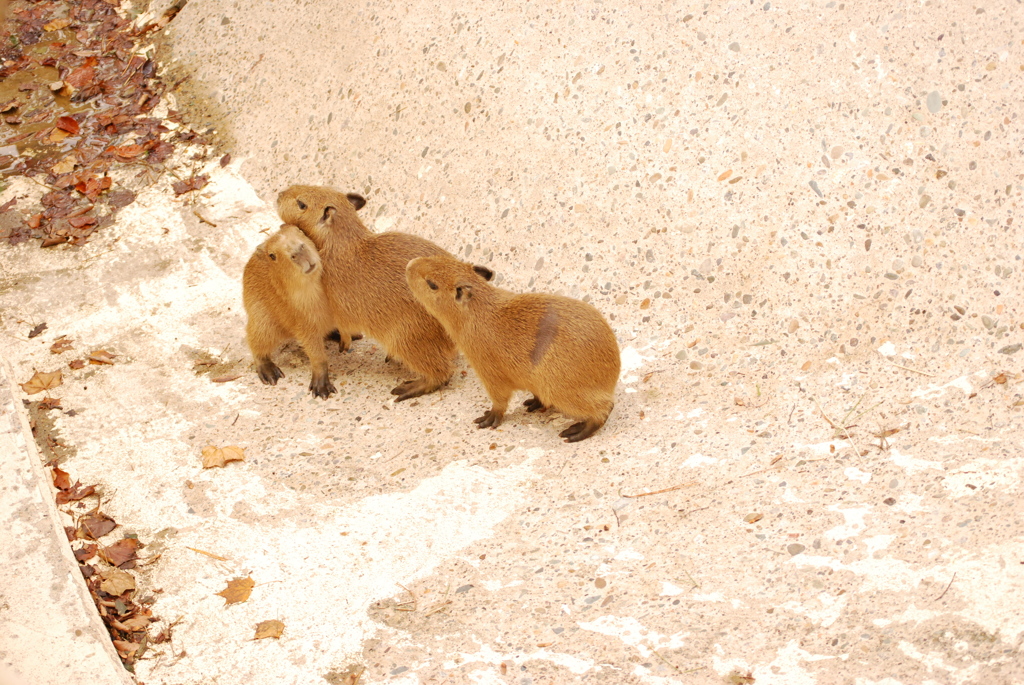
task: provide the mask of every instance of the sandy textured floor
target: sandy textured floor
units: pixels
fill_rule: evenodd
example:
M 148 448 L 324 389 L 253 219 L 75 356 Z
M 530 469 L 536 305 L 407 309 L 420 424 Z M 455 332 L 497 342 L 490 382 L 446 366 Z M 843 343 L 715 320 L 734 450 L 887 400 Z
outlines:
M 391 2 L 243 5 L 217 0 L 192 0 L 168 28 L 168 74 L 193 76 L 176 105 L 213 127 L 236 162 L 212 175 L 195 208 L 155 185 L 82 251 L 0 247 L 3 348 L 23 376 L 64 363 L 46 349 L 58 334 L 121 354 L 114 366 L 67 371 L 59 430 L 76 451 L 67 464 L 82 481 L 105 484 L 107 510 L 164 556 L 141 576 L 157 593 L 153 611 L 177 624 L 174 645 L 153 649 L 138 671 L 146 684 L 347 683 L 348 673 L 365 666 L 362 683 L 740 683 L 889 685 L 1024 682 L 1024 449 L 1020 202 L 1024 63 L 1019 3 L 885 3 L 463 3 Z M 284 353 L 286 380 L 266 388 L 247 367 L 239 275 L 251 249 L 277 221 L 270 204 L 277 190 L 296 182 L 331 184 L 367 195 L 367 225 L 415 233 L 496 271 L 504 288 L 562 293 L 587 299 L 608 315 L 623 350 L 623 374 L 612 419 L 593 439 L 569 446 L 556 438 L 567 418 L 515 411 L 498 431 L 477 431 L 471 422 L 488 404 L 479 382 L 465 365 L 443 393 L 396 405 L 386 391 L 407 374 L 368 339 L 330 360 L 340 394 L 323 403 L 310 397 L 302 353 Z M 247 461 L 203 472 L 198 453 L 208 444 L 242 444 Z M 249 602 L 229 607 L 216 594 L 230 578 L 249 575 L 258 583 Z M 196 361 L 237 362 L 245 376 L 225 384 L 193 371 Z M 250 641 L 256 623 L 275 617 L 287 626 L 281 640 Z M 27 329 L 45 319 L 48 332 L 28 341 Z M 0 197 L 34 191 L 16 183 Z

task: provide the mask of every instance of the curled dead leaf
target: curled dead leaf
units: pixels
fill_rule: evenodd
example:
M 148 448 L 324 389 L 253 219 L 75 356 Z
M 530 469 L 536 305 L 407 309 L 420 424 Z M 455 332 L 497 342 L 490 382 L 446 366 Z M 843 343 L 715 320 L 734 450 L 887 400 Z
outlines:
M 136 538 L 125 538 L 114 544 L 100 549 L 99 553 L 102 559 L 112 566 L 120 566 L 125 563 L 133 560 L 137 558 L 137 551 L 143 546 Z
M 37 372 L 27 382 L 20 385 L 26 394 L 31 395 L 46 391 L 60 386 L 62 382 L 62 374 L 60 370 L 52 372 Z
M 71 349 L 73 341 L 65 336 L 62 336 L 52 343 L 50 347 L 50 352 L 53 354 L 60 354 Z
M 52 466 L 53 485 L 59 490 L 68 490 L 71 486 L 71 482 L 69 474 L 61 469 L 57 466 Z
M 69 362 L 69 367 L 73 370 L 77 370 L 83 368 L 85 365 L 85 360 L 81 359 L 76 359 Z
M 119 596 L 128 591 L 134 590 L 136 586 L 134 578 L 131 574 L 116 568 L 105 568 L 97 572 L 102 580 L 100 584 L 100 589 L 107 594 L 113 596 Z
M 71 20 L 68 18 L 59 18 L 61 19 L 56 19 L 43 25 L 44 31 L 51 32 L 63 30 L 71 24 Z
M 237 446 L 218 447 L 212 446 L 203 447 L 202 454 L 202 460 L 203 468 L 222 467 L 228 462 L 245 460 L 244 448 Z
M 266 638 L 280 638 L 283 633 L 284 627 L 284 623 L 279 620 L 268 620 L 257 623 L 254 640 Z
M 79 525 L 76 533 L 77 537 L 95 540 L 111 532 L 117 525 L 115 521 L 105 514 L 98 512 L 94 512 L 82 516 L 79 520 Z
M 66 132 L 72 135 L 77 135 L 80 131 L 80 126 L 77 120 L 69 116 L 63 116 L 58 118 L 56 125 L 57 128 Z
M 227 605 L 244 602 L 247 601 L 255 584 L 254 580 L 250 577 L 235 579 L 228 582 L 225 589 L 215 594 L 225 598 Z
M 114 365 L 114 359 L 117 355 L 113 354 L 108 351 L 103 349 L 99 349 L 91 352 L 88 358 L 89 364 L 104 365 L 102 364 L 110 365 Z

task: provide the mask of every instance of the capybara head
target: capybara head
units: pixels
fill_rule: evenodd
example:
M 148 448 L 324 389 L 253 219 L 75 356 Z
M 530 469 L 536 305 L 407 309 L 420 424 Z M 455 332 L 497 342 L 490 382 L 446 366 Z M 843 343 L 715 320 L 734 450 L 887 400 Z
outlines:
M 298 227 L 285 223 L 276 234 L 272 235 L 260 248 L 269 260 L 282 269 L 297 269 L 301 274 L 310 275 L 317 271 L 321 266 L 320 256 L 314 244 Z
M 493 272 L 488 268 L 463 262 L 445 254 L 413 259 L 408 264 L 406 270 L 406 278 L 413 295 L 429 312 L 443 323 L 451 321 L 453 317 L 460 317 L 482 296 L 488 295 L 492 288 L 488 283 L 493 277 Z
M 354 193 L 343 193 L 330 187 L 318 186 L 294 185 L 279 194 L 277 201 L 278 214 L 285 223 L 296 225 L 308 235 L 315 238 L 322 230 L 334 226 L 339 218 L 348 218 L 361 225 L 354 213 L 363 207 L 367 201 L 362 196 Z

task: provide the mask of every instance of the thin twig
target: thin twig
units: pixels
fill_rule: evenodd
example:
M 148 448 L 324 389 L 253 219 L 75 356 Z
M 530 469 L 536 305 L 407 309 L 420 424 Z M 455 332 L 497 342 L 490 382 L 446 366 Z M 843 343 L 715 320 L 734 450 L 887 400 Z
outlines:
M 942 593 L 937 597 L 935 601 L 941 600 L 946 593 L 949 589 L 956 577 L 956 573 L 955 571 L 949 582 Z
M 229 561 L 229 559 L 200 549 L 189 547 L 185 548 L 221 561 Z
M 889 362 L 894 366 L 900 369 L 920 374 L 929 377 L 935 377 L 936 374 L 926 372 L 915 369 L 897 364 L 894 362 Z
M 405 586 L 400 583 L 396 583 L 412 597 L 412 608 L 402 608 L 411 603 L 409 602 L 404 602 L 396 605 L 396 610 L 401 611 L 410 611 L 414 612 L 418 610 L 418 598 L 414 593 Z
M 667 488 L 660 490 L 632 495 L 623 494 L 622 497 L 627 498 L 636 498 L 661 494 L 678 490 L 696 485 L 696 481 L 687 483 Z
M 206 218 L 197 210 L 199 209 L 193 209 L 193 213 L 202 223 L 206 223 L 212 227 L 216 228 L 217 224 Z

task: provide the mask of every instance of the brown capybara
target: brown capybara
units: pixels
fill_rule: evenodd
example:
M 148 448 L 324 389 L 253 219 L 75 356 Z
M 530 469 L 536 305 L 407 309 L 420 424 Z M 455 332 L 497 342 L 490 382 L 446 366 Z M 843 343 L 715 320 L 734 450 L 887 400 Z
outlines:
M 324 342 L 325 337 L 336 335 L 343 350 L 351 337 L 336 331 L 323 285 L 322 261 L 313 242 L 295 226 L 287 224 L 256 249 L 246 265 L 243 276 L 243 300 L 248 315 L 247 338 L 261 382 L 274 386 L 285 375 L 270 357 L 283 343 L 294 339 L 300 343 L 309 358 L 312 370 L 310 388 L 314 396 L 326 398 L 336 390 L 329 378 L 327 357 Z
M 432 392 L 448 382 L 453 372 L 456 348 L 440 323 L 430 315 L 412 295 L 405 278 L 405 267 L 413 258 L 434 255 L 449 256 L 442 248 L 420 237 L 398 232 L 373 233 L 363 225 L 355 212 L 364 200 L 359 195 L 347 194 L 327 187 L 295 185 L 282 192 L 277 201 L 279 215 L 287 223 L 297 225 L 316 245 L 323 263 L 325 289 L 336 328 L 360 332 L 381 342 L 389 356 L 404 363 L 420 377 L 403 383 L 390 391 L 401 401 Z
M 526 390 L 534 394 L 524 404 L 530 412 L 550 406 L 578 420 L 559 434 L 572 443 L 588 438 L 604 424 L 612 408 L 614 392 L 620 372 L 620 355 L 615 335 L 603 316 L 592 306 L 576 299 L 540 293 L 516 294 L 490 285 L 491 270 L 465 263 L 447 255 L 413 259 L 407 266 L 407 279 L 414 296 L 443 326 L 481 379 L 493 403 L 492 409 L 474 421 L 481 428 L 499 426 L 514 390 Z

